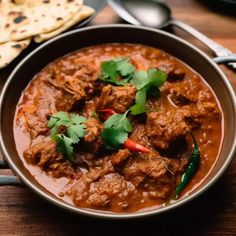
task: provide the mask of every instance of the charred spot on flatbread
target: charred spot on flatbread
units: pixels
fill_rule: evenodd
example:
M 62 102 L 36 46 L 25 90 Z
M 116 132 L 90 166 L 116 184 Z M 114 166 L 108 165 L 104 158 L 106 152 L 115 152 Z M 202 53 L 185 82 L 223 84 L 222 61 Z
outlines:
M 28 18 L 25 16 L 19 16 L 17 17 L 13 20 L 15 24 L 16 23 L 17 24 L 21 22 L 26 19 Z
M 15 44 L 11 46 L 11 47 L 19 49 L 22 48 L 21 44 Z
M 22 12 L 18 11 L 11 11 L 7 14 L 10 16 L 18 15 L 18 16 L 22 15 Z

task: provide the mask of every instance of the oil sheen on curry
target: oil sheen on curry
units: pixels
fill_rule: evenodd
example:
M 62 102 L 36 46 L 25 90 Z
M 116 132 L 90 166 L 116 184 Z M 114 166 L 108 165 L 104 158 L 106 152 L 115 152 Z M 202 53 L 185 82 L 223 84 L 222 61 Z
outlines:
M 78 207 L 125 213 L 145 210 L 151 207 L 162 207 L 190 193 L 200 184 L 208 174 L 216 161 L 221 148 L 223 119 L 221 110 L 213 92 L 200 76 L 182 62 L 161 50 L 141 45 L 123 44 L 105 44 L 82 49 L 65 56 L 51 63 L 35 76 L 23 93 L 18 105 L 15 116 L 14 131 L 15 142 L 19 154 L 25 166 L 38 182 L 47 190 L 68 203 Z

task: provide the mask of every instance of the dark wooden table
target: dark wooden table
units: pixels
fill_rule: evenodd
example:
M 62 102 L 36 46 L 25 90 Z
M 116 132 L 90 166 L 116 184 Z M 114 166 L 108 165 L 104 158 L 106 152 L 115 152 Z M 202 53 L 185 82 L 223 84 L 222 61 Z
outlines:
M 200 236 L 205 235 L 236 235 L 236 159 L 234 159 L 230 166 L 220 180 L 209 190 L 197 199 L 180 209 L 158 216 L 140 220 L 126 221 L 108 221 L 77 216 L 57 208 L 46 202 L 39 197 L 30 190 L 26 188 L 12 187 L 0 187 L 0 235 L 95 235 L 143 235 L 147 236 L 152 235 L 196 235 Z M 189 0 L 168 0 L 167 2 L 173 11 L 173 16 L 178 19 L 185 21 L 223 45 L 236 52 L 236 9 L 231 8 L 225 9 L 223 5 L 219 6 L 215 5 L 216 0 L 211 1 Z M 91 24 L 119 23 L 122 22 L 110 8 L 106 7 L 94 20 Z M 190 41 L 198 46 L 208 53 L 205 47 L 204 47 L 191 37 L 184 33 L 173 29 L 176 34 Z M 236 74 L 223 66 L 222 68 L 232 83 L 236 86 Z M 2 73 L 0 80 L 0 88 L 3 85 L 6 79 Z M 11 171 L 1 171 L 1 174 L 11 174 Z

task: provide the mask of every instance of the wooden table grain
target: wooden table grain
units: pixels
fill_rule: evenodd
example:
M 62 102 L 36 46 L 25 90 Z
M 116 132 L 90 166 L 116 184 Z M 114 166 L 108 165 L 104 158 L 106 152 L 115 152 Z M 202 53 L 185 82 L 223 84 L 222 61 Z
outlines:
M 30 190 L 26 188 L 12 187 L 0 187 L 0 236 L 11 235 L 95 235 L 146 235 L 144 236 L 159 235 L 222 235 L 227 236 L 236 235 L 236 159 L 234 159 L 230 166 L 220 180 L 204 194 L 195 200 L 181 208 L 162 215 L 148 218 L 130 221 L 111 221 L 89 218 L 72 214 L 58 208 L 50 204 L 42 199 Z M 231 50 L 236 52 L 236 10 L 231 7 L 225 9 L 224 5 L 216 6 L 216 0 L 166 0 L 173 12 L 173 17 L 183 21 L 191 25 Z M 122 21 L 107 5 L 93 21 L 92 24 L 121 23 Z M 187 34 L 175 29 L 169 29 L 178 35 L 195 44 L 207 53 L 211 53 L 206 48 Z M 236 74 L 222 65 L 222 69 L 235 87 L 236 85 Z M 3 86 L 9 69 L 0 75 L 0 88 Z M 12 174 L 9 170 L 6 171 L 0 170 L 0 174 Z

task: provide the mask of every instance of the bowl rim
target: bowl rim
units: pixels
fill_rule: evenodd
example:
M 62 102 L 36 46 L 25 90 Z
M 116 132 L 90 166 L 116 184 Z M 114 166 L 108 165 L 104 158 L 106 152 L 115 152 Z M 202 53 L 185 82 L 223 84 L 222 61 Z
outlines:
M 212 59 L 199 49 L 190 43 L 182 39 L 177 36 L 164 31 L 147 27 L 122 24 L 108 24 L 104 25 L 101 25 L 85 27 L 80 29 L 76 29 L 74 30 L 58 36 L 44 43 L 35 49 L 26 56 L 15 68 L 11 73 L 3 87 L 0 97 L 0 148 L 5 159 L 13 171 L 22 181 L 27 186 L 35 192 L 40 196 L 57 206 L 74 213 L 78 213 L 83 215 L 90 216 L 107 219 L 131 219 L 155 215 L 169 211 L 170 209 L 174 209 L 183 205 L 194 199 L 204 192 L 217 181 L 220 176 L 221 176 L 228 166 L 233 158 L 236 151 L 236 138 L 234 141 L 228 156 L 224 159 L 226 160 L 219 170 L 211 180 L 204 185 L 204 188 L 201 188 L 195 192 L 169 205 L 163 207 L 150 209 L 151 210 L 129 213 L 121 213 L 100 211 L 87 208 L 81 208 L 74 206 L 62 201 L 58 198 L 50 196 L 47 192 L 47 190 L 44 191 L 40 189 L 35 185 L 28 180 L 17 166 L 15 165 L 7 151 L 7 150 L 4 144 L 4 136 L 1 131 L 2 129 L 2 111 L 5 98 L 9 87 L 12 81 L 20 68 L 31 59 L 32 56 L 39 51 L 43 50 L 47 46 L 54 43 L 56 41 L 64 38 L 74 34 L 79 34 L 80 32 L 89 31 L 105 28 L 130 29 L 137 29 L 145 31 L 153 31 L 151 32 L 164 35 L 178 41 L 194 50 L 201 56 L 217 71 L 221 78 L 230 96 L 232 104 L 234 107 L 234 120 L 236 120 L 236 97 L 233 89 L 230 83 L 224 74 L 218 66 Z

